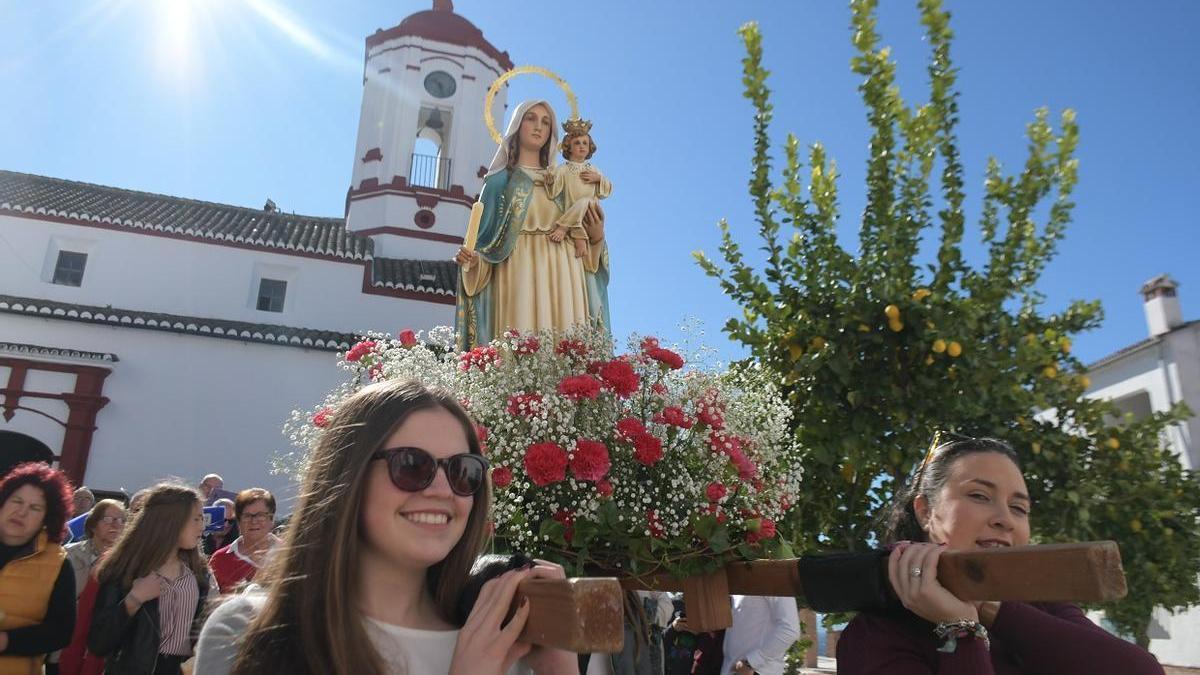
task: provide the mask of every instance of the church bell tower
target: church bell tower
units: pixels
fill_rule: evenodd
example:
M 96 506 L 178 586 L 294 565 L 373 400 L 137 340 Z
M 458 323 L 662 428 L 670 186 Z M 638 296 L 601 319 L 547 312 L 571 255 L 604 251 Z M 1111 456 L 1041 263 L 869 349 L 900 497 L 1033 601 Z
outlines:
M 432 9 L 410 15 L 393 28 L 377 31 L 366 39 L 363 98 L 346 217 L 348 230 L 374 238 L 376 257 L 449 260 L 463 241 L 470 210 L 495 147 L 484 122 L 483 108 L 487 89 L 496 78 L 514 66 L 508 55 L 494 47 L 472 23 L 454 12 L 452 0 L 434 0 Z M 492 110 L 495 120 L 504 120 L 507 87 L 500 88 Z

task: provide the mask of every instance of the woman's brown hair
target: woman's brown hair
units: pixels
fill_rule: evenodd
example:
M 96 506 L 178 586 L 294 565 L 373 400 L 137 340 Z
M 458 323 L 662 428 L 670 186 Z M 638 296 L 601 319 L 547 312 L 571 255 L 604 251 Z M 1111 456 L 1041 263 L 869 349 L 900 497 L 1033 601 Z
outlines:
M 97 575 L 100 583 L 116 583 L 123 588 L 130 587 L 135 579 L 145 576 L 158 568 L 174 554 L 193 572 L 199 582 L 206 583 L 209 571 L 198 546 L 188 550 L 179 550 L 178 543 L 181 532 L 202 502 L 196 490 L 182 485 L 163 483 L 150 489 L 140 511 L 136 512 L 109 553 L 98 566 Z
M 349 673 L 375 675 L 385 670 L 364 626 L 355 579 L 359 561 L 360 524 L 365 478 L 373 453 L 416 411 L 441 408 L 452 414 L 461 424 L 472 454 L 482 454 L 470 417 L 450 394 L 412 381 L 393 381 L 369 385 L 346 400 L 338 408 L 314 450 L 305 474 L 298 507 L 289 521 L 285 541 L 258 581 L 268 588 L 268 598 L 260 614 L 251 622 L 234 667 L 233 673 Z M 490 503 L 490 487 L 476 493 L 463 536 L 444 559 L 427 570 L 426 583 L 444 620 L 454 621 L 457 602 L 473 562 L 483 546 Z

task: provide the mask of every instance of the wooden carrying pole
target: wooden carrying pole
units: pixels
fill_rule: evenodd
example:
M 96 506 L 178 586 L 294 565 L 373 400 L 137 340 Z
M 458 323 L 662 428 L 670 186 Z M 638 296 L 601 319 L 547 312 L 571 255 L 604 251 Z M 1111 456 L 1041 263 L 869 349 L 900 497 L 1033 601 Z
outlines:
M 937 578 L 951 592 L 964 600 L 1098 602 L 1118 599 L 1125 596 L 1126 586 L 1116 542 L 1107 541 L 1072 544 L 1060 544 L 944 552 L 939 558 Z M 707 631 L 728 627 L 730 623 L 728 594 L 771 596 L 793 596 L 803 605 L 826 611 L 850 611 L 864 607 L 843 606 L 828 608 L 809 601 L 810 597 L 837 595 L 842 589 L 838 585 L 874 583 L 875 578 L 886 580 L 887 554 L 869 553 L 853 556 L 866 563 L 861 579 L 831 578 L 832 587 L 812 588 L 806 593 L 801 569 L 806 559 L 768 560 L 729 563 L 721 572 L 691 580 L 679 580 L 665 575 L 625 578 L 620 584 L 628 590 L 683 591 L 689 624 L 693 630 Z M 807 582 L 814 584 L 825 579 L 810 578 Z
M 530 600 L 529 615 L 519 640 L 533 644 L 557 648 L 578 653 L 606 652 L 613 653 L 621 651 L 623 643 L 623 592 L 617 579 L 596 577 L 563 579 L 527 579 L 521 582 L 514 598 L 513 612 L 526 597 Z

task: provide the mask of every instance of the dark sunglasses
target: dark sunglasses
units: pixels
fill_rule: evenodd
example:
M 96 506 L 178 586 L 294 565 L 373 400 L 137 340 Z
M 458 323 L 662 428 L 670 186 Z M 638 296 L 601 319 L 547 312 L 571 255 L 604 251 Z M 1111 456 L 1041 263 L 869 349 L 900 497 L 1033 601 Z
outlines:
M 388 462 L 389 476 L 396 488 L 409 492 L 415 492 L 427 488 L 433 481 L 439 467 L 444 468 L 451 491 L 460 496 L 471 496 L 478 492 L 485 482 L 488 465 L 487 460 L 476 454 L 464 453 L 445 458 L 436 458 L 423 449 L 412 447 L 400 447 L 376 451 L 370 459 L 384 459 Z

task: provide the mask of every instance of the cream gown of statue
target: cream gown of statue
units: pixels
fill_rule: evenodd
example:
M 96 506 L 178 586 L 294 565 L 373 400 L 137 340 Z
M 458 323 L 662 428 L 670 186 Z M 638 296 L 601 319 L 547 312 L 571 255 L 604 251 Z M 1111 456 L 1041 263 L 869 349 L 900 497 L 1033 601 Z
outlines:
M 510 256 L 502 262 L 494 265 L 480 259 L 463 273 L 464 290 L 473 296 L 489 283 L 493 284 L 493 324 L 497 337 L 505 330 L 538 331 L 546 329 L 561 329 L 589 320 L 587 295 L 582 258 L 575 258 L 573 246 L 569 238 L 559 242 L 552 242 L 548 236 L 563 213 L 546 189 L 540 168 L 516 167 L 515 171 L 525 172 L 535 182 L 519 238 Z M 514 202 L 524 195 L 513 195 Z

